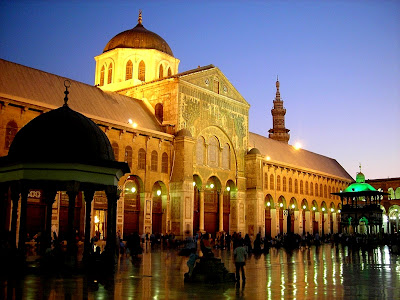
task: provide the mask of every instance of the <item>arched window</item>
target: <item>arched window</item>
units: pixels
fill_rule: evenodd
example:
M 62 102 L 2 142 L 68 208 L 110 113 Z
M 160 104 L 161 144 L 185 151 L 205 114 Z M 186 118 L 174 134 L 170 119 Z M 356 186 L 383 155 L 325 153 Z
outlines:
M 209 139 L 208 152 L 208 165 L 211 167 L 218 167 L 219 165 L 219 143 L 218 139 L 214 136 L 213 136 Z
M 145 65 L 144 61 L 140 61 L 138 68 L 138 79 L 141 81 L 145 81 Z
M 222 151 L 222 167 L 227 170 L 231 169 L 230 168 L 230 148 L 228 144 L 225 144 L 225 145 Z
M 298 193 L 298 181 L 296 178 L 294 183 L 295 189 L 295 193 Z
M 300 194 L 304 194 L 304 191 L 303 182 L 304 181 L 300 180 Z
M 331 198 L 332 197 L 331 192 L 332 188 L 331 190 L 331 186 L 329 186 L 328 189 L 328 197 Z
M 139 148 L 138 157 L 138 169 L 141 170 L 145 170 L 146 166 L 146 152 L 142 147 L 140 150 Z
M 204 165 L 205 146 L 205 142 L 203 137 L 200 136 L 197 140 L 196 151 L 196 161 L 198 165 Z
M 159 79 L 162 79 L 163 77 L 163 67 L 160 63 L 159 72 Z
M 293 183 L 292 178 L 289 178 L 289 192 L 292 193 L 293 191 L 293 186 L 292 181 Z
M 15 121 L 9 121 L 6 126 L 5 145 L 5 149 L 9 149 L 13 140 L 15 136 L 18 131 L 18 127 Z
M 113 66 L 111 62 L 108 68 L 108 75 L 107 82 L 109 85 L 112 81 Z
M 316 182 L 315 187 L 315 196 L 316 196 L 320 195 L 318 193 L 318 185 Z
M 277 185 L 276 183 L 277 187 L 277 191 L 280 191 L 281 187 L 280 177 L 278 174 L 277 179 Z
M 128 163 L 129 167 L 132 168 L 132 148 L 129 146 L 128 145 L 125 149 L 124 162 Z
M 305 181 L 305 194 L 308 195 L 308 190 L 309 186 L 308 185 L 308 181 Z
M 168 173 L 168 154 L 164 152 L 162 155 L 162 164 L 161 168 L 162 166 L 161 172 L 164 173 Z
M 324 185 L 320 184 L 319 193 L 320 191 L 320 197 L 323 197 L 323 186 Z
M 264 175 L 264 188 L 267 189 L 268 189 L 268 175 L 266 172 Z
M 126 65 L 126 76 L 125 80 L 129 80 L 132 79 L 133 71 L 133 65 L 131 60 L 129 60 Z
M 117 143 L 115 142 L 113 142 L 112 145 L 113 150 L 114 154 L 114 157 L 117 162 L 119 159 L 119 147 Z
M 157 151 L 153 150 L 155 151 L 152 151 L 151 156 L 151 171 L 153 171 L 157 172 L 158 160 L 158 155 Z
M 328 186 L 324 185 L 324 198 L 327 198 L 327 187 Z
M 287 190 L 287 186 L 286 177 L 283 177 L 283 192 L 286 192 Z
M 100 76 L 100 86 L 104 86 L 105 69 L 105 68 L 104 64 L 101 69 Z
M 313 189 L 314 187 L 312 182 L 310 182 L 310 195 L 313 196 Z
M 155 107 L 155 115 L 158 121 L 161 123 L 163 122 L 163 105 L 161 103 L 157 103 Z
M 172 76 L 172 72 L 170 66 L 168 69 L 168 76 Z
M 270 177 L 270 190 L 274 190 L 274 175 L 271 174 Z

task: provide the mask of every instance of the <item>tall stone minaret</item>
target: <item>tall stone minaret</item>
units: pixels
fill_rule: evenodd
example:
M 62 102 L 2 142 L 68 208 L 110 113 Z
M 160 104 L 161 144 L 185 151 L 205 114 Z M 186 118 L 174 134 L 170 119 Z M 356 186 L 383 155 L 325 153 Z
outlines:
M 271 111 L 273 118 L 273 128 L 269 130 L 269 138 L 287 143 L 288 143 L 290 136 L 289 132 L 290 130 L 285 128 L 285 118 L 286 110 L 283 106 L 283 102 L 280 97 L 279 89 L 280 85 L 278 78 L 277 77 L 276 86 L 276 96 L 273 102 L 274 106 Z

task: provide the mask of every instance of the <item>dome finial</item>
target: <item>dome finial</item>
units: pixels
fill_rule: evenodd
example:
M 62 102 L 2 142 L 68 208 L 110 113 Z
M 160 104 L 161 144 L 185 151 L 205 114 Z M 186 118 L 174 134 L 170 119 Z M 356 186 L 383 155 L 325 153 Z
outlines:
M 362 173 L 361 168 L 361 166 L 362 168 L 361 163 L 359 163 L 360 173 Z
M 69 80 L 65 80 L 64 83 L 64 85 L 66 89 L 64 93 L 65 95 L 64 102 L 64 106 L 68 106 L 67 101 L 68 103 L 68 96 L 69 92 L 68 89 L 71 85 L 71 82 Z
M 140 9 L 139 11 L 138 24 L 142 25 L 142 10 Z

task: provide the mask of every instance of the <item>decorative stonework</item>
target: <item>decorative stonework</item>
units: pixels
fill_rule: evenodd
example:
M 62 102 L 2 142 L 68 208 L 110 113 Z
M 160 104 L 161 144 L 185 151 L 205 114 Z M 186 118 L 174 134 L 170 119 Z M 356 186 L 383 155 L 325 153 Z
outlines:
M 179 219 L 180 217 L 180 197 L 172 197 L 171 217 L 173 219 Z
M 245 204 L 241 203 L 239 205 L 239 223 L 244 223 L 245 218 L 243 217 L 245 216 L 244 211 L 244 205 Z
M 191 214 L 192 210 L 191 199 L 190 197 L 185 197 L 185 217 L 186 219 L 190 219 L 192 217 Z
M 254 205 L 252 204 L 248 204 L 247 209 L 247 215 L 246 213 L 247 222 L 252 223 L 254 222 Z

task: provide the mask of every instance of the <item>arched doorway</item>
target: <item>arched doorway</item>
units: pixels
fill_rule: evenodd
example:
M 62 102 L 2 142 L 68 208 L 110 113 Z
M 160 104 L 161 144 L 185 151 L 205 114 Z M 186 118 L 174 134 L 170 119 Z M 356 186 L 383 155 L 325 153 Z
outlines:
M 217 177 L 211 177 L 207 182 L 204 194 L 204 226 L 205 231 L 214 235 L 220 230 L 218 228 L 219 224 L 219 195 L 221 191 L 221 186 L 220 182 Z
M 194 201 L 194 205 L 193 224 L 193 232 L 196 233 L 200 231 L 200 192 L 202 185 L 201 179 L 198 175 L 194 175 L 193 178 L 193 183 Z
M 140 206 L 140 200 L 141 188 L 142 186 L 141 181 L 138 177 L 134 176 L 130 176 L 125 184 L 124 191 L 124 223 L 123 230 L 124 240 L 127 236 L 136 232 L 138 233 L 140 232 L 139 228 Z
M 330 233 L 333 234 L 334 232 L 334 223 L 336 220 L 334 219 L 335 207 L 333 202 L 331 202 L 330 207 L 329 217 L 330 219 Z M 337 214 L 336 215 L 337 217 Z
M 303 198 L 301 206 L 302 208 L 302 221 L 303 229 L 302 233 L 305 234 L 308 232 L 309 228 L 310 227 L 305 227 L 307 226 L 306 217 L 307 219 L 306 212 L 307 211 L 309 211 L 308 204 L 307 200 Z M 309 212 L 308 215 L 309 217 Z
M 271 237 L 271 209 L 275 208 L 274 207 L 274 203 L 271 195 L 269 193 L 265 198 L 265 203 L 264 208 L 265 206 L 265 236 L 267 237 Z
M 284 221 L 284 216 L 283 211 L 284 211 L 286 206 L 286 202 L 283 196 L 280 196 L 278 200 L 279 210 L 279 232 L 280 234 L 284 234 L 284 227 L 283 229 Z
M 389 233 L 393 234 L 398 233 L 399 229 L 400 213 L 400 206 L 396 205 L 392 205 L 389 209 L 389 215 L 388 213 L 389 223 Z
M 318 205 L 316 201 L 314 200 L 312 203 L 312 213 L 311 211 L 312 217 L 312 224 L 313 232 L 311 232 L 315 235 L 317 233 L 319 233 L 319 223 L 317 218 L 316 217 L 316 213 L 318 210 Z
M 321 211 L 322 217 L 321 215 L 322 227 L 322 235 L 326 234 L 326 225 L 328 220 L 327 217 L 327 207 L 325 202 L 323 201 L 321 204 Z
M 236 193 L 236 187 L 233 181 L 229 180 L 226 185 L 226 187 L 224 191 L 223 202 L 223 231 L 229 233 L 230 231 L 230 207 L 231 197 L 233 193 Z
M 295 212 L 297 209 L 297 202 L 295 198 L 291 198 L 289 206 L 287 212 L 287 223 L 288 233 L 294 233 L 295 231 Z
M 159 182 L 157 182 L 153 185 L 152 194 L 152 233 L 157 234 L 161 234 L 162 232 L 163 209 L 162 206 L 162 188 Z

